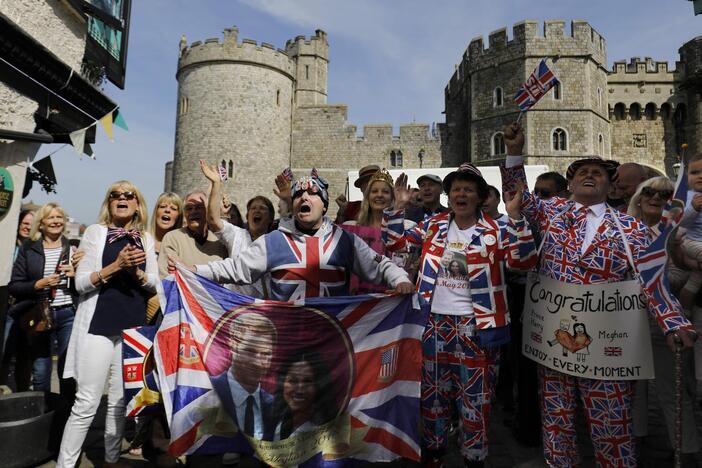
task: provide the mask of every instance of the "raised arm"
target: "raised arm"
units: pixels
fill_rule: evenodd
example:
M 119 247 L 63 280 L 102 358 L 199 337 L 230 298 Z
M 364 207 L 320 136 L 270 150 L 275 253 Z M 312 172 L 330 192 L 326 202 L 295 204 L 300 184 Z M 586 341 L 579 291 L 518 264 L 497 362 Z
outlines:
M 394 208 L 384 210 L 382 228 L 382 239 L 387 249 L 391 251 L 403 250 L 407 244 L 421 245 L 423 241 L 426 231 L 424 222 L 415 225 L 409 229 L 405 230 L 405 209 L 409 202 L 411 194 L 407 181 L 407 176 L 403 173 L 395 180 L 394 187 Z
M 202 160 L 199 161 L 201 170 L 205 176 L 210 182 L 210 190 L 207 209 L 207 222 L 211 231 L 216 232 L 221 231 L 223 227 L 223 223 L 221 219 L 222 183 L 219 173 L 216 166 L 209 166 Z
M 520 185 L 515 194 L 506 196 L 507 200 L 505 206 L 509 219 L 507 225 L 501 227 L 501 235 L 506 239 L 507 243 L 506 247 L 507 251 L 506 261 L 509 269 L 528 270 L 535 266 L 538 259 L 534 239 L 529 226 L 526 220 L 521 214 L 521 203 L 524 188 Z

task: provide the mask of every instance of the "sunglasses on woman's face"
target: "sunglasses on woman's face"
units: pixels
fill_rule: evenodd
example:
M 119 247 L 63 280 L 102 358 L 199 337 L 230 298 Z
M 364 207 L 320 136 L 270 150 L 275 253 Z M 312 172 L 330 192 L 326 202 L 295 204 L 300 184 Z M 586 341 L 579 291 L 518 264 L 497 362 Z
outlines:
M 121 198 L 123 195 L 126 200 L 132 200 L 136 197 L 135 193 L 130 191 L 123 192 L 115 191 L 111 191 L 109 195 L 110 199 L 116 200 L 117 199 Z
M 670 198 L 673 194 L 673 190 L 657 189 L 650 187 L 645 187 L 641 189 L 641 196 L 651 197 L 651 198 L 658 194 L 660 198 L 666 200 Z

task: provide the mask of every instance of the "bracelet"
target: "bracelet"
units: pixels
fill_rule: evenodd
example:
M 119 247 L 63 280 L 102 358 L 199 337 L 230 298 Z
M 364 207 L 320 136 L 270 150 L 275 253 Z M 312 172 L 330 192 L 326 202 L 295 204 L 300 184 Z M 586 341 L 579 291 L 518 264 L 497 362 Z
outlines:
M 99 270 L 96 272 L 99 280 L 101 284 L 106 284 L 107 282 L 102 275 L 100 270 Z

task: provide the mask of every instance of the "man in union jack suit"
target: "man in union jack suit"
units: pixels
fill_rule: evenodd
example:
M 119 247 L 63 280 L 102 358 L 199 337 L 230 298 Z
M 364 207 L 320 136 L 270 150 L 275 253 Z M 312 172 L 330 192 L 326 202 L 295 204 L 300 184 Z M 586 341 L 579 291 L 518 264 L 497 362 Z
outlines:
M 300 178 L 291 186 L 293 217 L 282 219 L 277 230 L 260 237 L 238 256 L 197 266 L 193 271 L 207 278 L 220 283 L 251 284 L 268 272 L 271 274 L 271 286 L 270 299 L 281 301 L 300 301 L 308 297 L 347 296 L 350 274 L 354 273 L 365 281 L 377 284 L 386 284 L 398 293 L 407 294 L 414 290 L 405 271 L 387 258 L 377 254 L 361 239 L 337 226 L 325 215 L 329 204 L 328 184 L 313 171 L 313 175 Z M 169 258 L 169 270 L 174 271 L 176 258 Z
M 605 203 L 619 163 L 595 157 L 573 161 L 566 173 L 572 195 L 570 199 L 555 197 L 543 201 L 525 189 L 522 196 L 522 211 L 544 236 L 538 267 L 539 275 L 574 284 L 590 284 L 618 282 L 636 276 L 631 263 L 639 270 L 640 258 L 650 242 L 644 225 L 631 216 L 619 212 Z M 631 407 L 633 383 L 621 380 L 597 380 L 572 376 L 539 365 L 544 455 L 549 467 L 571 467 L 579 464 L 574 417 L 577 394 L 582 399 L 598 466 L 615 467 L 636 467 L 636 455 L 632 432 Z M 653 291 L 643 288 L 651 312 L 666 336 L 669 345 L 674 349 L 676 337 L 687 347 L 693 346 L 695 336 L 692 325 L 682 314 L 678 301 L 665 291 Z M 508 156 L 503 172 L 503 192 L 526 186 L 522 154 L 524 135 L 519 123 L 505 127 L 504 136 Z M 629 244 L 632 260 L 628 258 L 625 242 Z
M 409 197 L 406 175 L 400 175 L 395 186 L 395 210 L 385 210 L 383 232 L 384 240 L 389 250 L 404 249 L 408 243 L 422 247 L 417 290 L 432 306 L 423 337 L 422 409 L 425 466 L 439 467 L 448 444 L 449 430 L 453 414 L 457 414 L 460 422 L 460 447 L 466 467 L 482 467 L 488 452 L 487 428 L 489 424 L 490 402 L 494 392 L 500 346 L 509 340 L 508 316 L 505 276 L 505 267 L 527 270 L 537 264 L 533 238 L 525 219 L 521 216 L 519 199 L 515 197 L 506 207 L 510 216 L 507 223 L 498 223 L 480 209 L 488 196 L 488 185 L 477 168 L 467 163 L 444 178 L 443 187 L 448 196 L 452 211 L 436 215 L 407 230 L 404 226 L 405 207 Z

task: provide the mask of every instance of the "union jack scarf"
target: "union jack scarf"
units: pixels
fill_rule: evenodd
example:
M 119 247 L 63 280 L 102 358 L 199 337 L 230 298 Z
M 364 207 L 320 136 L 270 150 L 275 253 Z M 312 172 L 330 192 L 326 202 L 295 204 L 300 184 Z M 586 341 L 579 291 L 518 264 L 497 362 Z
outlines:
M 129 230 L 122 228 L 108 228 L 107 239 L 107 243 L 112 243 L 124 237 L 126 237 L 137 247 L 144 250 L 143 244 L 142 237 L 140 232 L 136 230 Z

